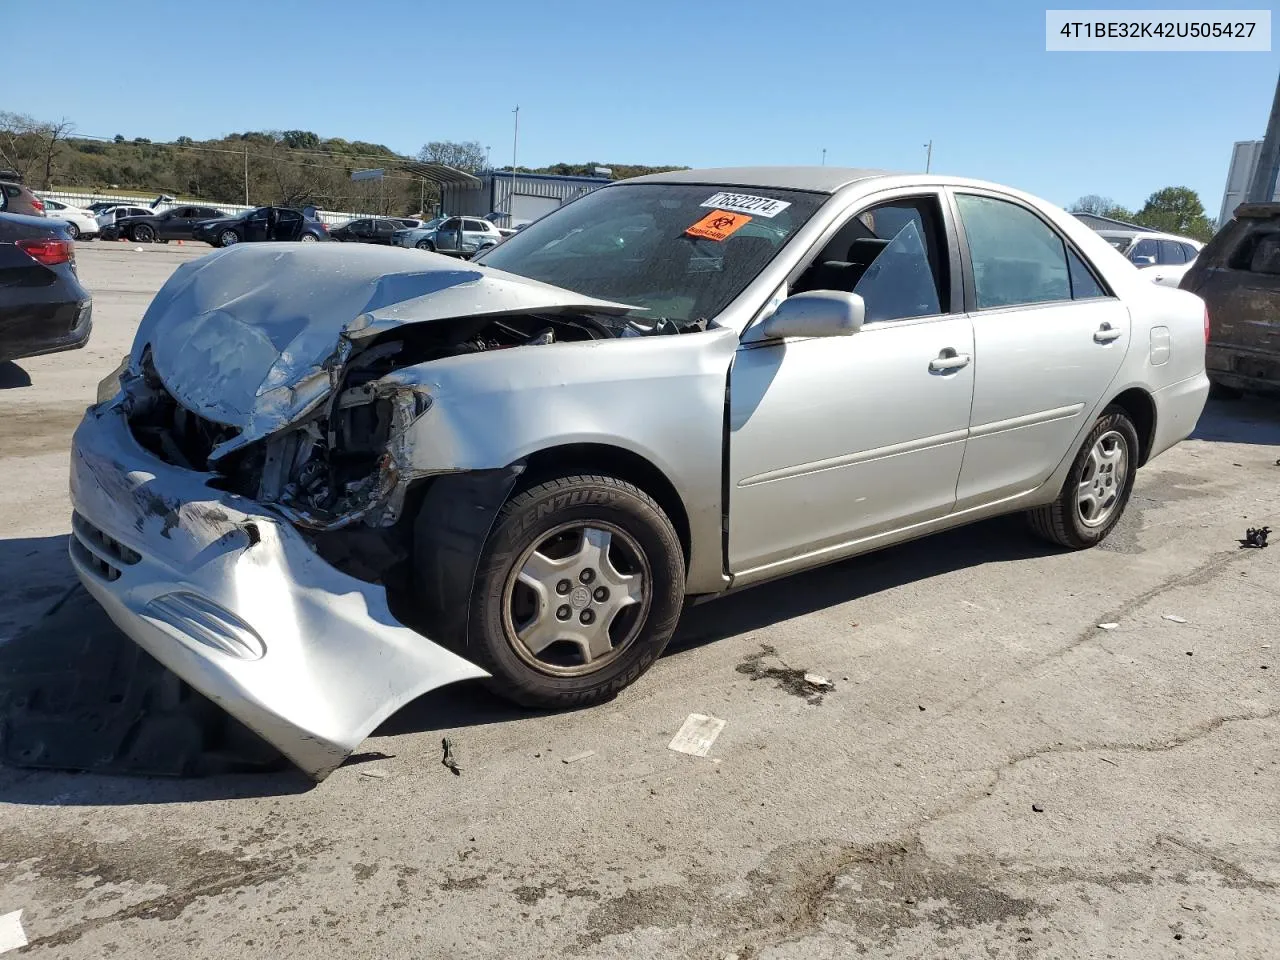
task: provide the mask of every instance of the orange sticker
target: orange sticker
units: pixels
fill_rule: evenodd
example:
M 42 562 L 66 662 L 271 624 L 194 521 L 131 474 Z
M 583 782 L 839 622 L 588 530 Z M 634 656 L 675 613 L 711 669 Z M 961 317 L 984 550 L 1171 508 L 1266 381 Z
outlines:
M 703 238 L 718 242 L 723 241 L 749 222 L 753 217 L 739 213 L 734 213 L 718 209 L 713 211 L 685 231 L 686 235 Z

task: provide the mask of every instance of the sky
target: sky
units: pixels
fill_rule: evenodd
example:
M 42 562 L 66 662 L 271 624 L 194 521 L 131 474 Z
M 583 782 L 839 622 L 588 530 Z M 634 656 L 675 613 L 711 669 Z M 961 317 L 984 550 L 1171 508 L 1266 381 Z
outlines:
M 475 140 L 491 148 L 494 165 L 511 163 L 515 106 L 519 105 L 519 165 L 588 161 L 703 166 L 822 163 L 841 166 L 923 171 L 930 139 L 934 172 L 982 178 L 1020 188 L 1065 206 L 1084 194 L 1101 194 L 1133 209 L 1164 185 L 1189 186 L 1199 193 L 1211 218 L 1219 212 L 1233 141 L 1262 138 L 1280 67 L 1277 53 L 1046 53 L 1044 4 L 903 0 L 880 4 L 822 0 L 649 0 L 635 4 L 491 0 L 452 4 L 438 0 L 217 0 L 216 4 L 162 0 L 58 0 L 56 21 L 44 4 L 9 2 L 3 18 L 7 37 L 41 37 L 38 43 L 5 43 L 0 108 L 47 119 L 70 118 L 81 134 L 170 140 L 183 135 L 199 139 L 248 130 L 302 129 L 414 153 L 428 140 Z M 1209 0 L 1186 5 L 1163 0 L 1165 8 L 1211 8 Z M 103 53 L 136 37 L 131 54 Z M 1134 7 L 1093 1 L 1090 9 Z

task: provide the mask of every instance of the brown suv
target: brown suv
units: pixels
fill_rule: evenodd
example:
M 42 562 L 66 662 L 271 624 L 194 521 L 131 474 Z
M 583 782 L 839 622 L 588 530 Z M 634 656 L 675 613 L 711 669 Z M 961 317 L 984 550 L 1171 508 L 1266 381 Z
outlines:
M 1207 374 L 1219 394 L 1235 395 L 1245 390 L 1271 392 L 1280 390 L 1280 202 L 1242 204 L 1236 208 L 1233 218 L 1219 230 L 1181 280 L 1179 287 L 1203 298 L 1207 304 L 1209 331 L 1206 359 Z
M 11 182 L 0 182 L 0 209 L 7 213 L 34 216 L 45 216 L 44 204 L 26 187 L 20 184 Z

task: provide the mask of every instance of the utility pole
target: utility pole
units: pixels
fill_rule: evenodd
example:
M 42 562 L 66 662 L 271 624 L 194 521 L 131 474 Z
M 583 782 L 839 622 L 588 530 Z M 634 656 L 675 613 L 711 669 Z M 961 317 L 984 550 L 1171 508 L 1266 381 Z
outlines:
M 1280 171 L 1280 79 L 1278 79 L 1271 110 L 1262 146 L 1245 199 L 1250 202 L 1270 202 L 1275 194 L 1277 175 Z
M 825 166 L 825 160 L 826 158 L 827 150 L 824 146 L 822 149 L 822 166 Z
M 926 168 L 926 173 L 929 173 L 931 168 L 932 140 L 930 140 L 925 146 L 927 151 Z
M 490 160 L 491 146 L 486 146 L 486 150 L 485 169 L 492 169 Z
M 244 179 L 245 201 L 246 206 L 250 204 L 249 195 L 248 150 L 246 145 L 244 152 Z
M 517 162 L 518 136 L 518 125 L 519 105 L 514 108 L 513 154 L 511 180 L 510 179 L 509 188 L 507 202 L 509 221 L 508 225 L 510 226 L 510 220 L 513 216 L 514 208 L 514 197 Z

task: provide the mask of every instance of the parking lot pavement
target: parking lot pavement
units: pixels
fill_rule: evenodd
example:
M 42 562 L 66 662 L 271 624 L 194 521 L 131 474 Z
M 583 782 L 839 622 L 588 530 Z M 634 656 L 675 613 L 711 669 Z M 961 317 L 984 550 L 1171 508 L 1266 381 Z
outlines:
M 669 654 L 613 703 L 580 712 L 529 714 L 505 706 L 474 685 L 447 688 L 408 706 L 363 746 L 361 754 L 318 787 L 291 773 L 170 782 L 0 770 L 0 916 L 21 909 L 32 958 L 341 957 L 825 958 L 850 957 L 1046 958 L 1273 957 L 1280 955 L 1280 700 L 1275 622 L 1280 603 L 1280 550 L 1239 548 L 1246 526 L 1280 526 L 1280 410 L 1261 402 L 1210 405 L 1195 436 L 1143 469 L 1125 521 L 1100 550 L 1058 554 L 1026 536 L 1015 518 L 989 522 L 778 582 L 690 611 Z M 150 250 L 85 246 L 80 269 L 97 298 L 95 339 L 86 351 L 19 364 L 33 385 L 0 390 L 3 472 L 0 604 L 12 632 L 66 583 L 66 441 L 81 408 L 124 350 L 148 294 L 191 248 Z M 727 721 L 706 759 L 675 753 L 666 746 L 690 712 Z M 460 776 L 441 766 L 441 737 L 453 740 Z M 831 678 L 833 690 L 806 687 L 806 670 Z

